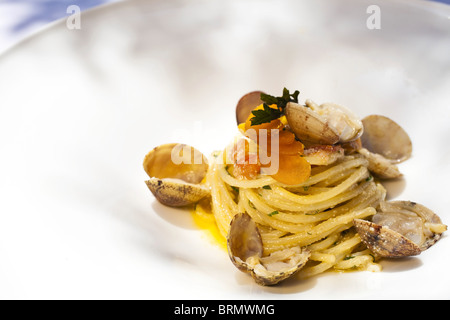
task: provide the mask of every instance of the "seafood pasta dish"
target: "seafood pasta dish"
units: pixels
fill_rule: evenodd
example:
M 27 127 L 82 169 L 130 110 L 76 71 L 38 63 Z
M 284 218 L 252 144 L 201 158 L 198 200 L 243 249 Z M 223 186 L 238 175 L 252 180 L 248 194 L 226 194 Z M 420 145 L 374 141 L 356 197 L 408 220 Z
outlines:
M 300 103 L 298 90 L 293 93 L 284 88 L 281 96 L 274 96 L 258 91 L 248 93 L 239 100 L 236 107 L 236 131 L 230 133 L 230 143 L 207 156 L 191 146 L 174 143 L 157 146 L 147 154 L 144 160 L 144 168 L 149 177 L 146 184 L 158 201 L 168 206 L 195 208 L 195 214 L 211 221 L 226 244 L 230 261 L 240 270 L 249 274 L 259 285 L 274 285 L 290 277 L 300 279 L 313 276 L 330 270 L 345 271 L 355 270 L 382 271 L 379 260 L 419 255 L 437 242 L 447 227 L 432 210 L 421 204 L 411 201 L 387 201 L 383 182 L 388 179 L 396 179 L 402 176 L 398 164 L 410 158 L 413 146 L 408 135 L 400 125 L 383 115 L 370 115 L 361 120 L 349 109 L 334 103 L 317 103 L 311 100 Z

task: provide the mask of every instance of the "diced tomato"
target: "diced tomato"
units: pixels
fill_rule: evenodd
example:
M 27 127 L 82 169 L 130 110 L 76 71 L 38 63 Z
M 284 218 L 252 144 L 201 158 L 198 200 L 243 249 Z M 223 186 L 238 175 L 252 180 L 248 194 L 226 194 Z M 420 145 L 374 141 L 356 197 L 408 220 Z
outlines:
M 293 132 L 284 129 L 279 131 L 279 144 L 282 145 L 287 145 L 291 144 L 295 142 L 295 135 Z
M 258 157 L 257 150 L 255 152 L 251 152 L 250 144 L 248 140 L 244 139 L 241 139 L 234 145 L 232 157 L 233 161 L 233 168 L 232 173 L 236 178 L 255 179 L 260 172 L 261 168 L 261 165 Z
M 304 151 L 304 145 L 299 141 L 295 140 L 293 143 L 289 144 L 280 144 L 279 147 L 279 153 L 282 155 L 302 155 Z
M 272 120 L 270 123 L 266 123 L 259 125 L 251 125 L 250 119 L 254 116 L 251 114 L 245 123 L 245 128 L 239 127 L 245 130 L 247 136 L 258 144 L 258 152 L 262 147 L 266 152 L 267 156 L 271 158 L 278 157 L 279 167 L 278 172 L 271 177 L 282 183 L 292 185 L 299 184 L 307 180 L 311 173 L 311 165 L 302 157 L 304 150 L 304 146 L 300 141 L 296 140 L 294 133 L 286 129 L 284 123 L 279 119 Z M 271 163 L 262 166 L 257 153 L 249 151 L 248 141 L 246 141 L 245 150 L 240 150 L 236 149 L 233 154 L 234 167 L 232 174 L 238 178 L 253 179 L 261 172 L 261 167 L 267 168 L 271 167 Z M 259 135 L 263 133 L 262 129 L 266 129 L 266 137 L 267 144 L 261 143 Z M 272 152 L 272 142 L 278 143 L 278 152 Z M 254 110 L 263 109 L 263 105 L 260 105 Z M 247 131 L 254 128 L 255 132 Z M 270 108 L 277 108 L 275 104 Z M 273 129 L 278 130 L 272 134 Z
M 279 159 L 279 169 L 277 173 L 271 176 L 276 180 L 280 182 L 288 185 L 292 185 L 299 184 L 306 181 L 310 177 L 311 171 L 311 167 L 309 163 L 304 158 L 299 155 L 282 155 Z

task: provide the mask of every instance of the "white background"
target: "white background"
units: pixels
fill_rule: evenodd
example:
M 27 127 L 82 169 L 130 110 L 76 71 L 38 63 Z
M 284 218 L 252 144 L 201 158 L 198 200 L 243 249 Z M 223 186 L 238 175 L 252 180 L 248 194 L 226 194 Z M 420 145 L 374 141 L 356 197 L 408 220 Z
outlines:
M 418 258 L 383 263 L 383 273 L 328 274 L 305 281 L 290 281 L 278 287 L 261 288 L 229 262 L 227 255 L 194 225 L 188 212 L 164 207 L 155 201 L 144 184 L 143 157 L 153 146 L 174 141 L 189 143 L 206 153 L 226 145 L 235 131 L 234 106 L 242 94 L 258 88 L 276 95 L 284 87 L 301 90 L 301 98 L 343 103 L 362 117 L 371 113 L 385 114 L 400 123 L 410 135 L 414 145 L 413 158 L 399 167 L 406 179 L 390 188 L 390 197 L 416 201 L 430 207 L 449 223 L 448 183 L 450 175 L 448 143 L 449 139 L 450 73 L 448 62 L 450 47 L 450 11 L 444 5 L 419 1 L 317 0 L 313 1 L 195 0 L 154 1 L 136 0 L 95 9 L 82 15 L 82 29 L 69 31 L 64 21 L 22 42 L 0 58 L 0 256 L 0 298 L 86 299 L 95 298 L 184 299 L 245 298 L 249 299 L 384 298 L 450 298 L 448 271 L 450 244 L 447 236 Z M 382 30 L 368 30 L 366 8 L 376 2 L 382 9 Z

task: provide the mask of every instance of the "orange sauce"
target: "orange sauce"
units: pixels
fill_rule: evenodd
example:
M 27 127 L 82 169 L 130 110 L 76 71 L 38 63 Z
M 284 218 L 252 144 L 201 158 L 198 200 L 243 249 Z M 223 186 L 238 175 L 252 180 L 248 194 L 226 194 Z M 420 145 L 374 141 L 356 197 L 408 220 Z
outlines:
M 210 206 L 209 199 L 204 199 L 198 203 L 192 211 L 193 220 L 196 226 L 203 231 L 204 231 L 207 237 L 210 241 L 224 250 L 227 251 L 227 247 L 226 238 L 222 236 L 218 228 L 213 214 Z

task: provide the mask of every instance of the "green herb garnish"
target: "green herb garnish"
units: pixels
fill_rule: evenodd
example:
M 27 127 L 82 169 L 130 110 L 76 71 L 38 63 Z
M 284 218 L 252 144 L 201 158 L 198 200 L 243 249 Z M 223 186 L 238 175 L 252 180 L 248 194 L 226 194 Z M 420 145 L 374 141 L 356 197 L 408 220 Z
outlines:
M 269 123 L 273 120 L 280 118 L 282 116 L 282 112 L 280 110 L 271 108 L 266 104 L 264 102 L 263 106 L 264 110 L 255 110 L 251 112 L 254 116 L 254 117 L 250 119 L 252 127 L 254 125 L 259 125 L 265 123 Z
M 271 189 L 270 185 L 266 185 L 261 188 L 268 190 L 272 190 Z
M 279 212 L 278 211 L 274 211 L 269 214 L 268 213 L 268 217 L 269 215 L 270 217 L 274 215 L 279 214 Z
M 265 123 L 269 123 L 274 120 L 279 118 L 285 114 L 285 108 L 289 102 L 293 102 L 298 103 L 298 96 L 300 92 L 298 90 L 291 94 L 288 89 L 284 88 L 283 91 L 283 95 L 280 97 L 276 97 L 261 93 L 261 99 L 263 102 L 263 110 L 256 110 L 252 111 L 253 116 L 250 120 L 252 125 L 259 125 Z M 271 105 L 276 105 L 277 109 L 269 107 Z
M 280 97 L 275 97 L 262 93 L 261 94 L 261 100 L 265 103 L 269 105 L 276 104 L 277 106 L 280 110 L 284 110 L 287 104 L 287 103 L 292 102 L 298 103 L 298 96 L 300 92 L 298 90 L 291 94 L 287 88 L 283 88 L 283 95 Z

